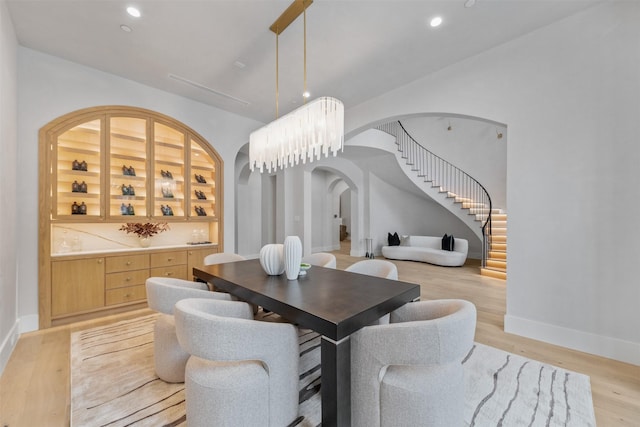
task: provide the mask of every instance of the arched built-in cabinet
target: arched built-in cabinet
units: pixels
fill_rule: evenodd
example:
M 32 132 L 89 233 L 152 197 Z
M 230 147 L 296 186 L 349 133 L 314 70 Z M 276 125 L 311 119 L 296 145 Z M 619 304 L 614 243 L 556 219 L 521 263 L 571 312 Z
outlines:
M 222 251 L 223 210 L 222 159 L 207 141 L 187 126 L 172 118 L 150 110 L 120 106 L 107 106 L 84 109 L 65 115 L 47 124 L 40 130 L 39 189 L 40 222 L 39 227 L 39 316 L 41 328 L 87 318 L 143 307 L 146 303 L 144 280 L 151 276 L 189 278 L 193 267 L 201 265 L 206 254 Z M 169 230 L 154 236 L 150 247 L 142 248 L 136 237 L 119 229 L 126 223 L 157 223 L 168 222 Z

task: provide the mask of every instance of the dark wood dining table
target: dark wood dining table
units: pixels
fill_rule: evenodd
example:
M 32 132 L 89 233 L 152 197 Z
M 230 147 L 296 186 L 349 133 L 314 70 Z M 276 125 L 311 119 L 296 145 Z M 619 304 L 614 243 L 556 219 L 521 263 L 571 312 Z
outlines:
M 243 300 L 274 312 L 303 328 L 311 329 L 321 335 L 321 377 L 322 427 L 349 426 L 351 415 L 350 375 L 350 335 L 410 301 L 420 297 L 420 285 L 394 280 L 386 279 L 334 269 L 312 266 L 304 276 L 299 276 L 297 280 L 287 280 L 286 275 L 270 276 L 263 270 L 258 259 L 193 268 L 194 276 L 212 284 L 214 289 L 226 291 Z

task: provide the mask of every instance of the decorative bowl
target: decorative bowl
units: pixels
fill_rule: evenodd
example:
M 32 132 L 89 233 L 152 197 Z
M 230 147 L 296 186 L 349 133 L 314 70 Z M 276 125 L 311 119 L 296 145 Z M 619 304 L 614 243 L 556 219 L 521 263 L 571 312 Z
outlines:
M 300 270 L 299 275 L 302 276 L 307 274 L 307 271 L 310 267 L 311 269 L 311 264 L 307 263 L 301 263 L 300 266 Z

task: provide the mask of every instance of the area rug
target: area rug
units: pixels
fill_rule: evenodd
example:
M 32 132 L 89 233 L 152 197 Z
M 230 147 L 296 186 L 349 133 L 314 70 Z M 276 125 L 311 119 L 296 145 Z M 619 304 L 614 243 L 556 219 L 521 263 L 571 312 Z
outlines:
M 166 384 L 155 375 L 153 365 L 153 324 L 157 315 L 151 315 L 73 333 L 71 339 L 71 427 L 168 426 L 186 426 L 184 384 Z M 464 360 L 465 378 L 465 426 L 595 426 L 595 421 L 589 377 L 477 343 Z M 297 425 L 301 427 L 315 427 L 321 425 L 320 386 L 320 337 L 312 331 L 300 329 L 300 393 L 299 414 L 305 418 Z M 264 320 L 270 320 L 266 314 Z

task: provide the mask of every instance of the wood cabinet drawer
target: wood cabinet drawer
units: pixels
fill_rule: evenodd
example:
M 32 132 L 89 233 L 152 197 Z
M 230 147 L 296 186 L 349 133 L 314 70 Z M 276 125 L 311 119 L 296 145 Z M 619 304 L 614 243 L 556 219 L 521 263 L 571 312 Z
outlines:
M 169 277 L 183 279 L 187 279 L 187 264 L 183 265 L 163 267 L 153 268 L 152 267 L 150 277 Z
M 183 251 L 179 251 L 162 253 L 157 253 L 151 254 L 151 268 L 159 267 L 172 266 L 184 264 L 187 264 L 187 250 Z
M 124 303 L 129 302 L 144 300 L 146 299 L 146 289 L 144 285 L 140 285 L 136 286 L 133 286 L 115 289 L 106 290 L 106 305 L 111 305 Z
M 130 286 L 139 285 L 144 285 L 146 280 L 149 276 L 149 271 L 147 268 L 142 270 L 131 271 L 125 272 L 111 273 L 106 275 L 106 289 L 112 289 Z
M 149 267 L 149 257 L 148 253 L 143 255 L 130 255 L 111 257 L 106 257 L 106 272 L 108 273 L 128 271 L 144 269 Z

